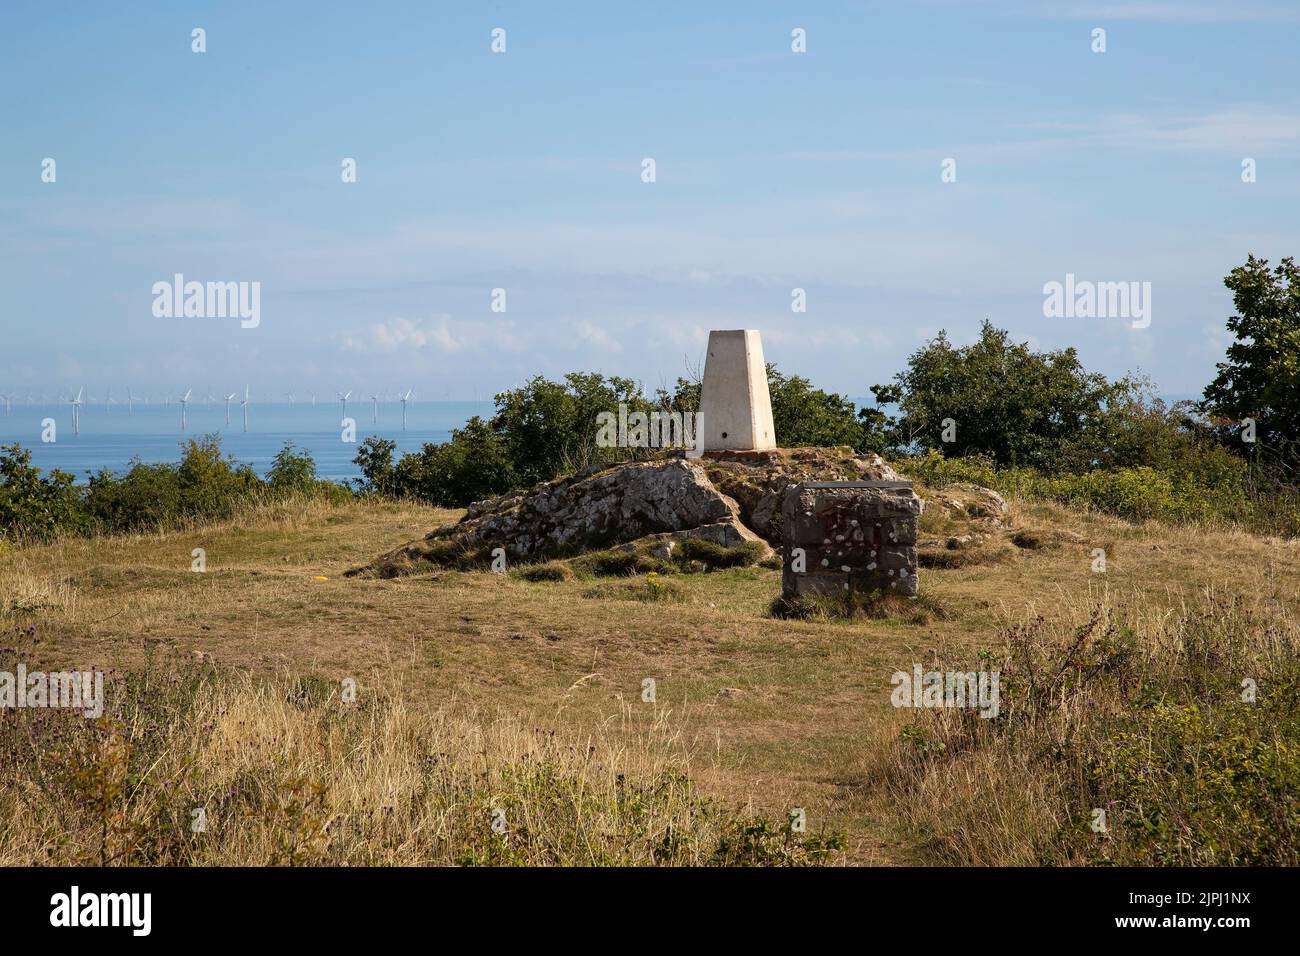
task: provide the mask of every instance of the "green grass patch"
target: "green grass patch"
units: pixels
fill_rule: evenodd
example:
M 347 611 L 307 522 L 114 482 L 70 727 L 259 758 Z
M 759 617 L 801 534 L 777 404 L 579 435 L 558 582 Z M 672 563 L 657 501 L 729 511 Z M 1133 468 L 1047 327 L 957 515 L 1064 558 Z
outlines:
M 574 573 L 565 563 L 557 561 L 551 561 L 543 563 L 525 566 L 514 570 L 512 575 L 522 580 L 534 583 L 567 581 L 575 577 Z
M 583 592 L 583 597 L 597 599 L 627 600 L 645 602 L 658 602 L 679 603 L 685 601 L 685 594 L 675 582 L 662 579 L 657 573 L 651 572 L 643 580 L 632 582 L 605 582 Z

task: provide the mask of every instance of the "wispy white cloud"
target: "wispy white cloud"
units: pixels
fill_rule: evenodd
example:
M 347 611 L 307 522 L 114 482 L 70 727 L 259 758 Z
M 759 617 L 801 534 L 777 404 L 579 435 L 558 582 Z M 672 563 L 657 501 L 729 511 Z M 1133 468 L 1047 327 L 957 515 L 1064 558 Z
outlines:
M 575 340 L 600 351 L 614 353 L 623 351 L 623 346 L 604 328 L 591 322 L 584 321 L 577 324 L 574 330 Z
M 418 319 L 398 317 L 372 323 L 361 330 L 341 333 L 334 338 L 344 351 L 366 354 L 381 354 L 398 352 L 427 351 L 443 354 L 452 354 L 490 346 L 508 351 L 519 351 L 524 347 L 507 322 L 456 321 L 444 314 Z
M 785 154 L 785 159 L 831 163 L 860 163 L 887 160 L 905 160 L 938 163 L 941 157 L 951 156 L 961 160 L 1029 160 L 1052 154 L 1101 148 L 1145 152 L 1207 153 L 1248 150 L 1262 153 L 1291 154 L 1300 152 L 1300 114 L 1259 105 L 1246 105 L 1207 112 L 1174 114 L 1145 112 L 1102 113 L 1070 120 L 1032 120 L 998 126 L 996 139 L 892 150 L 805 150 Z

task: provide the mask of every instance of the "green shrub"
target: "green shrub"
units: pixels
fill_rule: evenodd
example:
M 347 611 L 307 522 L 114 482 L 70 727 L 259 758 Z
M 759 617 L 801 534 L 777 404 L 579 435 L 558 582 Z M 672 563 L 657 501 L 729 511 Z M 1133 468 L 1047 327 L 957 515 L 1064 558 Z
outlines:
M 710 861 L 709 866 L 772 866 L 793 867 L 823 865 L 836 853 L 844 850 L 848 842 L 843 832 L 804 835 L 795 831 L 790 824 L 779 825 L 766 818 L 750 821 L 733 821 L 724 828 Z
M 106 469 L 91 477 L 82 505 L 87 516 L 96 527 L 106 531 L 135 532 L 173 525 L 182 513 L 182 492 L 175 465 L 146 464 L 136 459 L 122 476 L 115 476 Z
M 1300 865 L 1300 669 L 1300 625 L 1282 602 L 1208 599 L 1153 621 L 1143 609 L 1115 609 L 1100 602 L 1086 622 L 1061 628 L 1036 615 L 1006 630 L 1002 652 L 980 652 L 980 668 L 1000 674 L 999 712 L 988 720 L 967 709 L 919 711 L 904 733 L 883 784 L 906 820 L 925 835 L 927 851 L 948 863 L 1033 862 L 1039 865 L 1092 864 L 1131 866 Z M 994 814 L 988 807 L 1011 794 L 1016 802 Z M 1094 830 L 1095 809 L 1105 810 L 1105 828 Z M 1018 794 L 1016 787 L 1029 778 L 1035 785 Z
M 307 451 L 296 451 L 293 443 L 287 441 L 275 457 L 267 476 L 267 481 L 273 491 L 280 492 L 310 490 L 317 480 L 315 461 Z
M 1208 449 L 1203 457 L 1204 467 L 1194 471 L 1162 471 L 1149 466 L 1101 468 L 1077 474 L 1046 474 L 1027 468 L 996 469 L 986 458 L 946 458 L 934 451 L 899 461 L 901 471 L 934 489 L 957 483 L 977 484 L 1016 497 L 1054 501 L 1065 505 L 1088 508 L 1135 522 L 1156 519 L 1174 522 L 1231 522 L 1261 532 L 1292 536 L 1300 535 L 1300 491 L 1270 469 L 1252 466 L 1219 449 Z
M 652 573 L 668 573 L 673 569 L 665 562 L 649 554 L 628 548 L 593 552 L 578 559 L 574 562 L 580 569 L 597 576 L 628 576 Z
M 503 493 L 516 487 L 518 480 L 505 441 L 476 415 L 463 428 L 452 431 L 452 441 L 442 444 L 424 443 L 420 452 L 404 454 L 396 466 L 391 481 L 396 494 L 442 506 L 459 507 Z M 380 461 L 374 465 L 376 478 L 386 480 L 383 475 L 382 452 L 380 448 Z
M 515 570 L 514 574 L 521 579 L 530 582 L 557 582 L 569 580 L 575 576 L 573 572 L 564 562 L 552 561 L 544 563 L 531 565 Z
M 222 454 L 217 434 L 183 442 L 180 461 L 174 464 L 161 463 L 147 464 L 136 458 L 121 476 L 104 469 L 90 476 L 86 486 L 76 486 L 73 476 L 54 469 L 47 477 L 30 465 L 30 453 L 16 445 L 0 449 L 0 534 L 12 538 L 46 540 L 61 534 L 146 532 L 173 527 L 184 522 L 217 520 L 231 517 L 240 509 L 270 496 L 301 495 L 342 503 L 353 495 L 345 486 L 317 478 L 313 458 L 287 444 L 277 456 L 265 482 L 248 466 Z
M 30 464 L 30 452 L 16 444 L 0 447 L 0 533 L 21 540 L 47 540 L 60 534 L 75 532 L 84 528 L 86 519 L 80 507 L 80 493 L 74 483 L 74 475 L 55 469 L 46 476 Z
M 674 559 L 680 561 L 698 561 L 709 569 L 716 569 L 753 566 L 762 558 L 766 550 L 762 542 L 748 541 L 736 546 L 726 546 L 707 539 L 692 537 L 677 542 L 673 552 Z
M 701 538 L 687 538 L 673 542 L 672 558 L 662 559 L 649 552 L 652 546 L 643 545 L 593 552 L 574 560 L 574 565 L 582 572 L 604 577 L 719 570 L 729 568 L 753 566 L 767 550 L 761 542 L 745 542 L 736 546 L 729 547 Z
M 1300 827 L 1300 715 L 1300 684 L 1293 676 L 1265 690 L 1253 705 L 1231 698 L 1210 706 L 1194 703 L 1158 703 L 1127 728 L 1117 732 L 1100 755 L 1095 771 L 1097 791 L 1107 796 L 1118 826 L 1112 829 L 1112 844 L 1098 855 L 1122 858 L 1126 865 L 1296 865 Z

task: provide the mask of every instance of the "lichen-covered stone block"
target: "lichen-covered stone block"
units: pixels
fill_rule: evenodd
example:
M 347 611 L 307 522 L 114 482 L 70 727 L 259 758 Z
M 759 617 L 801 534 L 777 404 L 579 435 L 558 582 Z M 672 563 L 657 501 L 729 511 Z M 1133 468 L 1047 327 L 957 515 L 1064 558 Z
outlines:
M 908 481 L 868 481 L 864 482 L 805 482 L 789 486 L 783 504 L 783 589 L 786 595 L 833 594 L 847 590 L 892 592 L 912 596 L 918 592 L 916 541 L 923 504 Z

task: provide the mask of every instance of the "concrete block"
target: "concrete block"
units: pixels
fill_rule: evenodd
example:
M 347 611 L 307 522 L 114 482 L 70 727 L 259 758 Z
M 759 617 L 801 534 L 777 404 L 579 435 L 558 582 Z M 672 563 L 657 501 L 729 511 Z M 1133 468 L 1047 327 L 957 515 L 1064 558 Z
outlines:
M 762 451 L 777 447 L 760 333 L 755 330 L 710 331 L 701 392 L 699 427 L 703 429 L 701 451 L 730 450 Z

